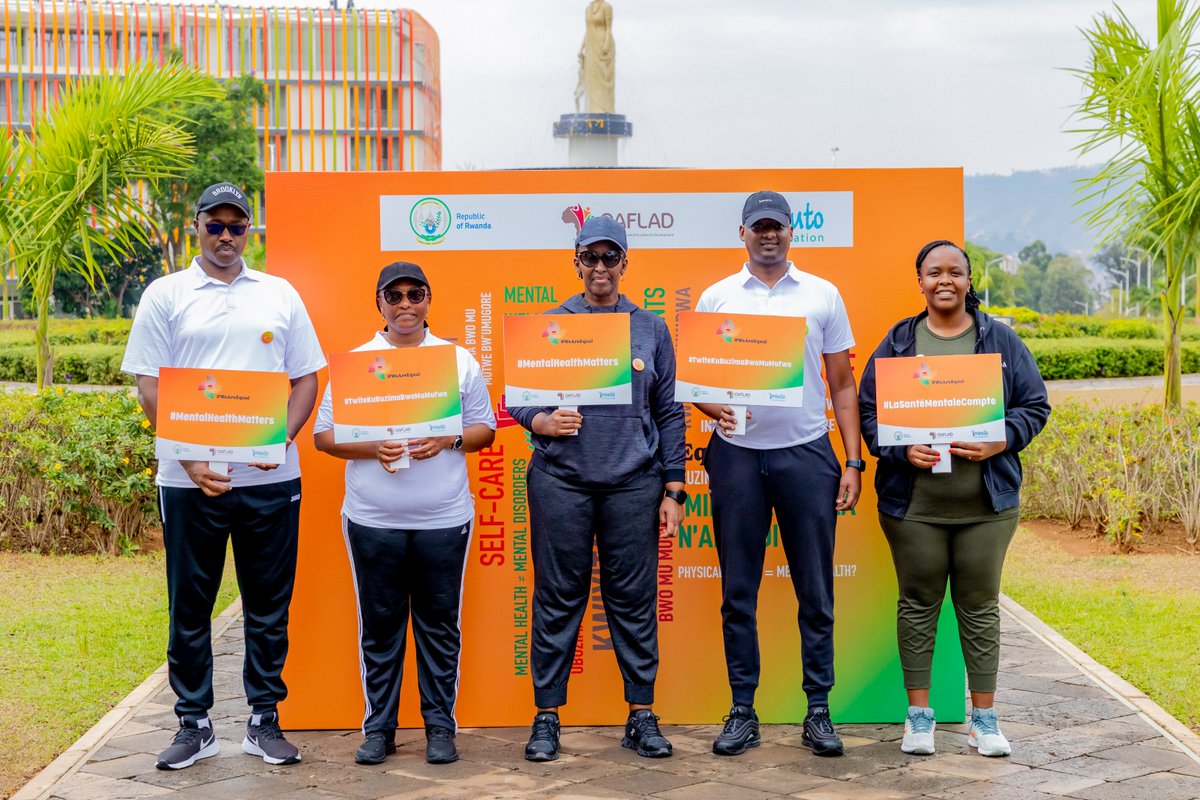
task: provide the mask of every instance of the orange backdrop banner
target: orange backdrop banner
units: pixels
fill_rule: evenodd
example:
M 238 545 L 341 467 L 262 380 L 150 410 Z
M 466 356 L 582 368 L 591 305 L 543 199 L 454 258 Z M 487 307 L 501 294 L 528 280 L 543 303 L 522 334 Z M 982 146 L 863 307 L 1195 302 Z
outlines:
M 462 666 L 457 714 L 461 725 L 527 725 L 534 711 L 529 661 L 533 579 L 525 476 L 531 453 L 528 434 L 505 413 L 502 320 L 507 316 L 542 314 L 582 290 L 572 262 L 575 230 L 589 215 L 610 214 L 629 229 L 629 261 L 619 290 L 634 303 L 661 316 L 676 334 L 678 314 L 692 310 L 706 286 L 739 270 L 746 259 L 737 229 L 745 196 L 766 187 L 785 193 L 796 213 L 791 259 L 799 268 L 836 283 L 844 298 L 857 342 L 850 361 L 858 371 L 892 323 L 923 308 L 912 259 L 928 240 L 963 238 L 961 169 L 756 171 L 627 170 L 388 173 L 273 173 L 268 176 L 269 272 L 288 278 L 304 298 L 327 354 L 349 351 L 381 326 L 373 293 L 378 270 L 398 258 L 420 264 L 432 283 L 431 330 L 474 353 L 498 411 L 497 439 L 487 451 L 468 456 L 477 513 L 465 581 Z M 297 438 L 304 478 L 299 565 L 291 619 L 291 648 L 284 676 L 291 691 L 281 713 L 289 728 L 357 728 L 363 713 L 353 587 L 340 524 L 344 462 L 315 452 L 308 432 Z M 677 537 L 660 544 L 657 604 L 661 658 L 655 710 L 669 723 L 717 723 L 730 706 L 720 623 L 720 585 L 703 460 L 712 422 L 687 405 L 687 514 Z M 835 566 L 837 682 L 830 701 L 837 722 L 902 720 L 907 709 L 895 643 L 896 582 L 888 548 L 879 528 L 869 471 L 859 507 L 839 519 Z M 766 722 L 799 722 L 805 711 L 794 593 L 776 529 L 772 528 L 759 603 L 762 674 L 756 709 Z M 627 711 L 597 582 L 577 646 L 563 724 L 622 724 Z M 933 706 L 961 719 L 965 679 L 951 612 L 946 610 L 935 662 Z M 401 725 L 421 726 L 411 643 L 402 696 Z M 418 212 L 435 202 L 442 212 L 434 225 Z

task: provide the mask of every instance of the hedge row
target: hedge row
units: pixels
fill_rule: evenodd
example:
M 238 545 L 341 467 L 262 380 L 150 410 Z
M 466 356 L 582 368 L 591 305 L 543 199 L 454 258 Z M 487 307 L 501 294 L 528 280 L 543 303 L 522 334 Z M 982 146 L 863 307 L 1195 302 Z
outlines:
M 121 372 L 120 368 L 125 348 L 125 344 L 78 344 L 54 347 L 54 382 L 66 384 L 128 385 L 133 383 L 132 377 Z M 25 382 L 36 382 L 36 358 L 34 345 L 0 347 L 0 381 Z
M 1162 375 L 1164 367 L 1163 343 L 1157 341 L 1085 338 L 1059 340 L 1033 339 L 1025 341 L 1037 362 L 1043 378 L 1049 380 L 1151 376 Z M 1187 373 L 1200 372 L 1200 342 L 1184 342 L 1182 348 L 1182 372 Z
M 1064 314 L 1045 315 L 1024 307 L 993 307 L 987 309 L 991 314 L 1011 317 L 1014 331 L 1024 339 L 1063 339 L 1077 337 L 1094 337 L 1112 339 L 1138 339 L 1163 341 L 1165 333 L 1162 319 L 1131 318 L 1108 319 L 1092 316 Z M 1186 341 L 1200 341 L 1200 323 L 1186 319 L 1180 337 Z
M 48 332 L 51 345 L 66 345 L 95 343 L 124 345 L 127 341 L 132 322 L 130 319 L 93 319 L 55 318 L 50 320 Z M 36 326 L 35 320 L 0 320 L 0 347 L 34 345 Z
M 111 554 L 135 549 L 155 520 L 154 441 L 150 426 L 132 394 L 127 391 L 95 392 L 66 391 L 58 387 L 34 395 L 24 391 L 0 391 L 0 549 L 43 552 L 95 552 Z

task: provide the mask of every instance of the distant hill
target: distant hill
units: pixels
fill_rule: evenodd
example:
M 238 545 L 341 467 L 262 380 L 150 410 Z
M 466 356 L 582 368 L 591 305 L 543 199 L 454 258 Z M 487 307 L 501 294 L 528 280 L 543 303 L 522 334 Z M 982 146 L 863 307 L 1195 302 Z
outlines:
M 1076 204 L 1075 182 L 1095 174 L 1099 167 L 1066 167 L 1040 171 L 1015 172 L 1010 175 L 970 175 L 965 177 L 965 228 L 967 240 L 1004 253 L 1015 253 L 1030 242 L 1040 238 L 1051 252 L 1078 252 L 1087 257 L 1094 249 L 1097 237 L 1078 219 L 1087 208 Z

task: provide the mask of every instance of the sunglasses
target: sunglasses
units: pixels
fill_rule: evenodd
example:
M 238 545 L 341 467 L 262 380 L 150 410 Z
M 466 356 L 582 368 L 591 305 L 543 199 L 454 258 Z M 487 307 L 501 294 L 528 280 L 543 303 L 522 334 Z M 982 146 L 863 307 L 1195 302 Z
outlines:
M 236 237 L 244 235 L 250 226 L 246 224 L 226 224 L 213 222 L 203 224 L 205 229 L 209 235 L 218 236 L 222 235 L 227 228 L 231 234 Z
M 590 269 L 595 267 L 602 261 L 606 267 L 611 269 L 616 267 L 620 264 L 624 257 L 624 253 L 617 250 L 607 250 L 602 255 L 589 250 L 581 250 L 576 253 L 577 260 L 584 266 Z
M 406 296 L 409 302 L 414 305 L 422 303 L 426 298 L 428 294 L 428 290 L 423 287 L 417 287 L 402 291 L 387 289 L 383 290 L 381 294 L 385 302 L 393 306 L 399 304 Z

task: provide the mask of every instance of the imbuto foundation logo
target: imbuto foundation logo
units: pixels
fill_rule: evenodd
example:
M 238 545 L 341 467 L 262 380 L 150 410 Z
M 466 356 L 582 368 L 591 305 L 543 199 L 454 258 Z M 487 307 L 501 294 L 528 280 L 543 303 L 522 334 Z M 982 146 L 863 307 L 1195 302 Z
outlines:
M 215 399 L 217 394 L 220 390 L 220 387 L 212 376 L 208 374 L 198 387 L 198 391 L 202 392 L 205 397 L 210 400 Z
M 416 202 L 410 212 L 410 225 L 419 242 L 423 244 L 432 245 L 440 243 L 450 230 L 452 216 L 449 207 L 442 201 L 435 197 L 426 197 Z
M 561 329 L 559 325 L 555 322 L 551 322 L 542 333 L 542 337 L 547 339 L 550 344 L 557 345 L 560 343 Z
M 925 386 L 930 386 L 936 374 L 926 363 L 922 362 L 919 368 L 914 373 L 913 378 Z
M 368 367 L 368 371 L 380 380 L 386 380 L 386 365 L 384 361 L 381 357 L 377 357 L 372 364 Z

